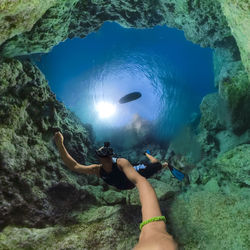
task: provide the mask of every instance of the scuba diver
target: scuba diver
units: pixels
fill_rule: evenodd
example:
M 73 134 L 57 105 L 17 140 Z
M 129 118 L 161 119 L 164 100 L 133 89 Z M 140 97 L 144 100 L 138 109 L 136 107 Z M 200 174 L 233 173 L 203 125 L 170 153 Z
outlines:
M 113 150 L 110 146 L 110 143 L 104 143 L 104 146 L 96 150 L 96 154 L 100 163 L 101 164 L 92 164 L 87 166 L 80 164 L 72 158 L 65 148 L 63 141 L 63 135 L 59 132 L 55 132 L 55 142 L 57 146 L 62 159 L 66 166 L 71 170 L 78 173 L 88 174 L 92 174 L 97 176 L 104 180 L 108 184 L 114 186 L 120 190 L 124 190 L 131 189 L 135 187 L 134 183 L 129 180 L 126 176 L 123 170 L 123 165 L 129 164 L 134 169 L 141 175 L 146 178 L 148 178 L 163 168 L 167 168 L 169 163 L 165 162 L 161 165 L 160 161 L 155 158 L 151 155 L 149 151 L 145 152 L 145 156 L 149 159 L 150 163 L 148 164 L 140 164 L 133 167 L 127 159 L 121 158 L 113 158 Z
M 121 189 L 130 189 L 134 187 L 138 188 L 141 205 L 142 217 L 142 222 L 139 227 L 141 231 L 138 244 L 134 248 L 134 250 L 152 250 L 156 249 L 169 250 L 177 250 L 177 245 L 173 238 L 166 230 L 166 218 L 162 215 L 156 194 L 152 186 L 146 179 L 163 167 L 167 167 L 168 163 L 166 162 L 162 164 L 147 152 L 144 153 L 147 156 L 151 163 L 147 165 L 142 164 L 133 167 L 127 159 L 123 158 L 112 158 L 113 151 L 108 142 L 104 146 L 97 150 L 96 153 L 101 164 L 94 164 L 86 166 L 78 163 L 69 155 L 63 143 L 63 135 L 59 132 L 55 132 L 55 142 L 62 158 L 67 167 L 73 171 L 80 173 L 97 175 L 99 177 L 109 184 Z

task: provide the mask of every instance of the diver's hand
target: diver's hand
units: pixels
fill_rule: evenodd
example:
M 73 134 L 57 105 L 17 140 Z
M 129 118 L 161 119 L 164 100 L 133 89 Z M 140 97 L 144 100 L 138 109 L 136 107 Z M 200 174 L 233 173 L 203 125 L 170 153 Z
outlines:
M 63 140 L 64 140 L 63 136 L 60 132 L 56 132 L 54 136 L 54 139 L 57 146 L 63 145 Z
M 99 170 L 102 166 L 103 168 L 103 164 L 93 164 L 92 167 L 93 165 L 93 169 L 98 169 Z

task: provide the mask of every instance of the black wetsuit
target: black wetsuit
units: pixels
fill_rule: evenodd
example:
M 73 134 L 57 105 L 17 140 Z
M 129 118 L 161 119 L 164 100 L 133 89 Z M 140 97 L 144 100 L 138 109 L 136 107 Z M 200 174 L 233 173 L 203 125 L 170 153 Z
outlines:
M 121 190 L 125 190 L 134 188 L 136 186 L 131 182 L 129 181 L 125 174 L 121 171 L 117 165 L 117 158 L 112 158 L 112 163 L 113 161 L 112 167 L 112 171 L 108 174 L 102 167 L 100 170 L 100 177 L 108 184 L 114 186 L 119 189 Z M 162 165 L 158 162 L 159 163 L 142 164 L 134 166 L 134 169 L 140 174 L 146 178 L 148 178 L 161 169 L 162 169 Z

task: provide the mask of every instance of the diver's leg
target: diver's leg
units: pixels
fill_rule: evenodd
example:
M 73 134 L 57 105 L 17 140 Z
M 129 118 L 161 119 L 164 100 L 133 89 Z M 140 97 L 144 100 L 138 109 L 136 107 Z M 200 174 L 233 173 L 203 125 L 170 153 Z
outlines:
M 160 163 L 160 161 L 151 155 L 145 152 L 145 156 L 149 159 L 151 163 Z M 168 161 L 167 163 L 166 161 L 162 163 L 162 167 L 165 168 L 169 167 L 168 166 Z
M 150 178 L 153 174 L 157 173 L 158 171 L 162 169 L 163 166 L 160 161 L 151 155 L 146 152 L 145 151 L 145 156 L 148 158 L 151 163 L 149 164 L 143 164 L 144 166 L 144 168 L 141 168 L 137 170 L 139 174 L 146 178 Z
M 160 161 L 158 160 L 154 157 L 151 155 L 147 153 L 145 153 L 145 156 L 149 159 L 151 163 L 157 163 Z

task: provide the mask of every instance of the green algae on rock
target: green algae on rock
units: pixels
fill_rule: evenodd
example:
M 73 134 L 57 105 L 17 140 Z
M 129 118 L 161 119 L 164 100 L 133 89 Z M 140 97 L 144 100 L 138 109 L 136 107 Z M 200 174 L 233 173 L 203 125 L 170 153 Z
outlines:
M 220 154 L 228 151 L 239 145 L 245 144 L 246 143 L 250 143 L 250 129 L 244 133 L 239 136 L 235 134 L 230 130 L 224 130 L 216 134 L 215 136 L 217 139 L 219 143 L 220 147 Z
M 47 10 L 55 4 L 59 0 L 45 0 L 41 1 L 37 0 L 24 0 L 20 1 L 2 0 L 0 4 L 0 44 L 1 44 L 8 39 L 12 38 L 13 36 L 21 34 L 21 33 L 30 31 L 35 23 L 40 19 Z
M 47 52 L 56 44 L 68 38 L 83 37 L 100 27 L 105 20 L 115 21 L 126 27 L 152 27 L 159 24 L 182 29 L 189 40 L 200 45 L 216 48 L 214 52 L 215 83 L 220 93 L 205 97 L 201 106 L 202 115 L 200 129 L 197 133 L 190 127 L 185 131 L 180 152 L 188 158 L 198 165 L 190 171 L 190 186 L 176 184 L 165 172 L 160 178 L 151 180 L 164 208 L 171 206 L 171 213 L 167 215 L 173 234 L 183 249 L 222 249 L 246 249 L 250 244 L 248 235 L 249 227 L 247 220 L 249 216 L 249 181 L 246 177 L 249 171 L 249 78 L 249 25 L 249 4 L 246 0 L 194 1 L 185 0 L 149 1 L 102 0 L 84 1 L 77 0 L 53 1 L 26 1 L 12 2 L 5 0 L 0 5 L 2 11 L 0 15 L 1 30 L 0 43 L 5 42 L 1 48 L 1 54 L 8 57 L 41 52 Z M 51 92 L 43 76 L 38 69 L 29 63 L 16 60 L 5 60 L 0 63 L 0 164 L 1 168 L 0 179 L 1 188 L 0 221 L 2 227 L 9 224 L 40 227 L 56 223 L 68 215 L 75 224 L 68 226 L 59 226 L 36 229 L 6 227 L 0 235 L 0 247 L 12 249 L 59 249 L 63 248 L 108 249 L 131 249 L 137 240 L 140 214 L 138 194 L 136 190 L 121 192 L 116 192 L 94 179 L 72 173 L 64 167 L 52 142 L 54 129 L 62 129 L 65 133 L 65 141 L 70 152 L 79 162 L 92 161 L 90 133 L 79 120 L 59 103 Z M 224 100 L 228 109 L 223 115 L 217 110 L 223 106 L 220 97 Z M 31 7 L 41 6 L 28 13 L 27 4 Z M 162 157 L 164 153 L 155 150 L 156 154 Z M 239 47 L 240 53 L 235 45 L 234 37 Z M 105 206 L 119 203 L 123 205 Z M 141 159 L 135 152 L 134 157 Z
M 149 178 L 148 180 L 154 188 L 159 201 L 165 201 L 170 199 L 176 195 L 181 190 L 181 186 L 176 179 L 175 179 L 168 175 L 166 178 L 167 172 L 162 174 L 166 177 L 162 179 L 163 181 L 155 179 L 156 178 Z M 134 189 L 126 191 L 127 195 L 127 204 L 132 205 L 136 205 L 140 206 L 140 202 L 138 190 L 137 189 Z M 166 172 L 169 170 L 165 170 Z
M 68 226 L 62 226 L 48 227 L 41 229 L 33 228 L 26 228 L 6 227 L 0 234 L 0 249 L 4 249 L 8 250 L 15 249 L 59 249 L 121 249 L 132 249 L 138 240 L 139 231 L 140 209 L 117 205 L 115 206 L 108 206 L 94 207 L 84 212 L 84 214 L 78 214 L 77 217 L 78 222 L 74 225 Z
M 91 32 L 95 31 L 102 25 L 104 21 L 115 21 L 125 27 L 145 28 L 157 25 L 167 25 L 170 27 L 175 27 L 183 30 L 187 38 L 193 42 L 206 46 L 215 47 L 219 45 L 233 41 L 231 33 L 225 18 L 222 13 L 219 2 L 215 1 L 176 1 L 170 0 L 166 1 L 158 0 L 160 1 L 141 0 L 137 1 L 113 0 L 109 2 L 103 1 L 94 1 L 66 0 L 64 1 L 58 1 L 55 5 L 48 9 L 44 15 L 36 23 L 31 31 L 18 35 L 7 41 L 2 47 L 2 51 L 3 55 L 10 57 L 27 54 L 48 52 L 55 45 L 67 38 L 80 37 L 84 37 Z
M 218 94 L 219 93 L 214 93 L 212 94 L 206 95 L 203 99 L 200 105 L 200 109 L 202 114 L 200 124 L 200 126 L 206 129 L 206 130 L 218 132 L 221 130 L 227 129 L 226 128 L 227 119 L 229 119 L 226 114 L 228 112 L 225 104 Z
M 204 249 L 208 250 L 213 249 L 225 249 L 239 250 L 237 249 L 247 250 L 250 243 L 248 235 L 249 233 L 249 224 L 248 219 L 250 215 L 249 204 L 249 190 L 245 188 L 239 189 L 229 189 L 227 193 L 216 186 L 216 182 L 212 182 L 207 188 L 206 185 L 202 191 L 199 187 L 195 189 L 191 189 L 187 192 L 179 195 L 172 204 L 170 216 L 172 222 L 174 221 L 173 231 L 179 243 L 180 249 Z
M 249 175 L 250 169 L 250 144 L 245 144 L 238 146 L 220 155 L 219 156 L 215 161 L 215 165 L 216 169 L 217 169 L 223 173 L 224 177 L 230 180 L 230 182 L 237 183 L 235 184 L 246 186 L 250 186 L 250 179 Z
M 247 0 L 220 0 L 222 8 L 222 10 L 226 18 L 231 29 L 231 31 L 237 42 L 238 46 L 240 50 L 242 61 L 248 73 L 249 82 L 250 80 L 250 28 L 249 23 L 250 25 L 250 2 Z
M 250 126 L 250 119 L 249 115 L 250 107 L 250 82 L 246 73 L 244 69 L 237 72 L 233 77 L 226 80 L 220 83 L 220 88 L 219 90 L 222 97 L 226 102 L 230 111 L 231 123 L 232 128 L 235 133 L 240 134 L 244 133 Z
M 55 211 L 55 202 L 65 205 L 58 213 L 59 217 L 73 207 L 78 199 L 84 198 L 92 193 L 82 189 L 82 185 L 88 183 L 87 177 L 73 173 L 64 167 L 56 149 L 53 143 L 53 135 L 56 129 L 64 131 L 65 137 L 65 142 L 72 155 L 79 161 L 85 163 L 87 156 L 89 160 L 93 157 L 89 150 L 91 150 L 91 144 L 89 140 L 89 132 L 77 118 L 65 108 L 65 106 L 57 101 L 54 94 L 52 94 L 44 77 L 39 70 L 28 62 L 21 62 L 17 60 L 6 60 L 1 62 L 0 67 L 0 93 L 1 97 L 0 102 L 0 163 L 1 167 L 0 180 L 1 186 L 0 195 L 1 199 L 0 210 L 0 214 L 1 227 L 10 223 L 34 226 L 41 226 L 57 220 L 53 214 Z M 65 199 L 58 197 L 58 200 L 53 199 L 55 193 L 59 194 L 61 192 L 72 193 Z M 67 185 L 61 183 L 68 183 Z

